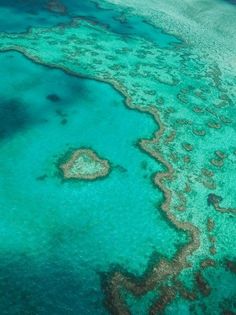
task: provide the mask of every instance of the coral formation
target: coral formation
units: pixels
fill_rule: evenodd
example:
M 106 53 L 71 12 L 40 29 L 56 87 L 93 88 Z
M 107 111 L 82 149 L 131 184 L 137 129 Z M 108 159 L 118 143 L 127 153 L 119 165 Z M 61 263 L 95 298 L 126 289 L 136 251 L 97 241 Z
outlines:
M 107 176 L 110 170 L 110 166 L 107 160 L 104 160 L 98 157 L 96 153 L 90 149 L 78 149 L 73 152 L 68 160 L 64 163 L 60 165 L 60 168 L 63 172 L 63 177 L 66 179 L 77 179 L 94 180 L 98 178 Z

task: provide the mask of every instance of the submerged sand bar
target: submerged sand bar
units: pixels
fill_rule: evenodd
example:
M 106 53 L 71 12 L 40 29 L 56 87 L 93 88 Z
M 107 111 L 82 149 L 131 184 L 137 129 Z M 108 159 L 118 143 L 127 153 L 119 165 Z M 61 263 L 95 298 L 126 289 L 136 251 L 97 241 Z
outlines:
M 93 151 L 91 149 L 87 149 L 81 148 L 83 149 L 78 149 L 73 152 L 72 153 L 67 162 L 60 165 L 60 169 L 63 171 L 63 175 L 65 179 L 77 179 L 90 180 L 94 180 L 98 178 L 107 176 L 110 171 L 110 165 L 108 160 L 102 159 Z

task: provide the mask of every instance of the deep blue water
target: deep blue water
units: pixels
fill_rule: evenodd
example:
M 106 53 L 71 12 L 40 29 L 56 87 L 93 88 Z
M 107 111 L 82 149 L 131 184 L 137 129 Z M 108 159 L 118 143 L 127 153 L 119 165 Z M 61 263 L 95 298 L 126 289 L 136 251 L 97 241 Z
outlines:
M 66 7 L 66 13 L 62 14 L 50 11 L 47 8 L 47 0 L 33 1 L 28 1 L 0 0 L 0 14 L 1 18 L 0 23 L 0 32 L 8 32 L 15 33 L 27 31 L 30 27 L 51 27 L 61 23 L 68 23 L 75 17 L 85 18 L 92 21 L 100 24 L 114 32 L 124 36 L 141 36 L 147 39 L 155 42 L 160 46 L 165 47 L 172 43 L 180 43 L 177 39 L 164 33 L 160 30 L 145 22 L 141 17 L 135 16 L 128 16 L 123 20 L 118 19 L 122 13 L 111 7 L 111 9 L 103 9 L 93 1 L 75 1 L 77 0 L 61 1 L 61 3 Z

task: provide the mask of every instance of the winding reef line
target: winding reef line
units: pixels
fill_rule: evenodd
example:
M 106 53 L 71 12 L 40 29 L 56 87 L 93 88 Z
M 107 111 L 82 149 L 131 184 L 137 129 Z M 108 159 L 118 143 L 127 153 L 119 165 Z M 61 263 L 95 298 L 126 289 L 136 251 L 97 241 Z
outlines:
M 181 270 L 189 266 L 187 259 L 188 256 L 200 247 L 199 229 L 190 223 L 178 221 L 174 215 L 170 211 L 170 205 L 172 197 L 172 193 L 164 184 L 164 180 L 171 180 L 174 174 L 174 170 L 171 164 L 163 158 L 160 152 L 150 149 L 150 145 L 157 144 L 165 131 L 165 126 L 161 121 L 157 109 L 153 106 L 143 108 L 132 104 L 132 100 L 124 88 L 117 83 L 111 82 L 107 82 L 110 83 L 127 98 L 125 102 L 129 108 L 138 110 L 152 115 L 156 122 L 159 126 L 159 130 L 155 134 L 153 139 L 149 140 L 141 140 L 139 143 L 140 147 L 159 162 L 165 166 L 166 171 L 155 174 L 154 182 L 159 189 L 164 193 L 164 201 L 161 206 L 162 211 L 164 212 L 168 220 L 178 229 L 187 233 L 190 239 L 189 243 L 188 243 L 178 250 L 172 261 L 168 261 L 163 259 L 152 267 L 152 270 L 148 273 L 146 278 L 140 279 L 126 275 L 119 271 L 115 271 L 107 283 L 107 288 L 105 288 L 108 297 L 107 304 L 113 314 L 120 315 L 129 315 L 130 313 L 127 306 L 123 300 L 119 291 L 123 288 L 130 292 L 136 296 L 141 296 L 154 289 L 162 281 L 168 276 L 175 276 L 181 272 Z M 168 303 L 174 298 L 175 294 L 169 294 L 172 298 L 168 298 Z M 152 314 L 151 309 L 149 314 Z
M 45 63 L 35 56 L 30 55 L 25 49 L 17 46 L 11 46 L 8 48 L 0 48 L 0 52 L 16 51 L 22 53 L 25 57 L 38 64 L 51 68 L 61 70 L 70 75 L 93 80 L 110 84 L 114 88 L 125 98 L 125 103 L 128 108 L 143 112 L 152 116 L 159 127 L 152 139 L 143 139 L 139 141 L 140 148 L 154 158 L 167 169 L 163 172 L 159 172 L 155 174 L 154 183 L 162 192 L 164 196 L 164 200 L 160 208 L 164 213 L 166 217 L 177 229 L 185 232 L 189 237 L 189 242 L 179 249 L 171 261 L 163 259 L 153 265 L 151 270 L 142 279 L 125 274 L 121 270 L 114 271 L 106 282 L 104 288 L 106 295 L 106 305 L 113 315 L 129 315 L 131 314 L 126 303 L 121 295 L 121 289 L 125 289 L 137 297 L 145 294 L 161 284 L 161 282 L 169 276 L 176 276 L 185 268 L 190 266 L 186 258 L 199 248 L 200 244 L 200 232 L 196 226 L 188 222 L 181 222 L 171 213 L 170 208 L 172 197 L 171 191 L 165 186 L 164 181 L 173 179 L 174 171 L 173 167 L 168 161 L 164 159 L 161 153 L 150 148 L 151 145 L 158 144 L 159 140 L 162 136 L 165 130 L 165 126 L 161 121 L 158 111 L 155 106 L 144 107 L 132 104 L 132 99 L 129 95 L 125 87 L 110 77 L 100 78 L 93 77 L 90 75 L 85 75 L 74 72 L 61 65 Z M 175 295 L 171 286 L 170 291 L 166 297 L 161 295 L 161 300 L 165 301 L 164 306 L 171 302 Z M 149 314 L 159 310 L 160 299 L 150 309 Z
M 154 302 L 149 311 L 149 315 L 154 315 L 158 314 L 164 310 L 167 304 L 169 304 L 175 297 L 177 292 L 176 292 L 175 288 L 166 286 L 168 287 L 163 288 L 162 291 L 161 296 L 156 300 Z
M 232 215 L 236 215 L 236 208 L 229 208 L 221 207 L 219 204 L 219 202 L 217 202 L 213 204 L 214 209 L 219 212 L 223 213 L 227 213 Z

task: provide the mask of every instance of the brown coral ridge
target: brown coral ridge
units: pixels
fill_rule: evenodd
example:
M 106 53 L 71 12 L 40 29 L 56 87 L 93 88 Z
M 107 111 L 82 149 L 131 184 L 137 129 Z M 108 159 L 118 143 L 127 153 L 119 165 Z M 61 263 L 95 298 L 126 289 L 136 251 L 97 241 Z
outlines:
M 218 211 L 222 213 L 227 213 L 231 214 L 236 215 L 236 208 L 225 208 L 220 206 L 220 204 L 223 200 L 223 198 L 222 197 L 211 193 L 211 194 L 208 195 L 207 200 L 208 206 L 212 205 L 216 211 Z
M 195 278 L 197 286 L 202 295 L 207 296 L 211 293 L 211 289 L 209 285 L 205 279 L 200 271 L 196 273 Z
M 139 144 L 141 149 L 150 155 L 164 166 L 166 170 L 155 175 L 154 181 L 156 185 L 162 192 L 164 196 L 164 201 L 160 208 L 176 229 L 186 232 L 189 237 L 189 242 L 179 249 L 171 261 L 163 260 L 152 266 L 152 272 L 149 273 L 148 277 L 141 280 L 139 278 L 127 276 L 119 270 L 111 274 L 110 278 L 107 282 L 105 290 L 107 297 L 106 303 L 113 314 L 122 315 L 126 315 L 130 314 L 128 307 L 125 302 L 120 293 L 121 289 L 125 289 L 135 295 L 140 296 L 155 288 L 159 284 L 169 276 L 174 276 L 178 274 L 185 268 L 190 267 L 187 258 L 200 247 L 200 232 L 197 227 L 190 223 L 177 220 L 175 216 L 170 211 L 170 205 L 172 198 L 172 192 L 165 186 L 164 181 L 171 181 L 174 174 L 174 170 L 171 164 L 162 157 L 161 153 L 150 147 L 157 145 L 165 130 L 165 125 L 161 122 L 157 109 L 153 106 L 146 107 L 134 105 L 131 98 L 124 87 L 112 78 L 108 76 L 102 79 L 93 77 L 89 75 L 80 75 L 79 73 L 69 70 L 65 67 L 55 64 L 45 63 L 37 57 L 30 54 L 23 48 L 16 46 L 12 46 L 6 49 L 1 49 L 1 51 L 17 51 L 36 63 L 55 69 L 61 70 L 70 75 L 103 82 L 110 84 L 120 93 L 125 97 L 125 103 L 128 108 L 135 109 L 139 111 L 144 112 L 152 116 L 156 122 L 159 128 L 152 139 L 140 140 Z
M 232 273 L 236 274 L 236 260 L 234 261 L 226 259 L 225 262 L 225 264 L 228 270 L 229 269 Z
M 120 289 L 124 289 L 136 296 L 141 296 L 154 289 L 159 284 L 169 276 L 174 276 L 180 273 L 185 268 L 189 266 L 187 259 L 200 245 L 199 236 L 199 231 L 195 226 L 188 222 L 182 222 L 177 220 L 174 215 L 170 213 L 170 205 L 172 196 L 171 192 L 165 186 L 163 182 L 166 180 L 171 180 L 174 173 L 172 166 L 166 161 L 164 159 L 159 152 L 153 150 L 151 147 L 159 142 L 160 137 L 164 134 L 164 126 L 160 120 L 159 115 L 155 107 L 139 107 L 132 104 L 132 100 L 123 89 L 116 85 L 114 86 L 126 96 L 126 103 L 129 107 L 152 115 L 160 128 L 156 133 L 153 139 L 149 140 L 141 140 L 139 144 L 142 149 L 164 165 L 167 171 L 161 173 L 157 173 L 154 179 L 155 183 L 163 193 L 164 199 L 161 209 L 164 213 L 169 221 L 178 229 L 187 233 L 190 239 L 190 241 L 177 252 L 172 261 L 168 261 L 164 259 L 153 265 L 151 270 L 146 277 L 141 279 L 125 274 L 120 271 L 115 271 L 110 278 L 107 284 L 106 292 L 109 292 L 107 304 L 109 305 L 113 314 L 121 315 L 130 314 L 128 308 L 122 298 L 120 293 Z M 170 294 L 165 304 L 171 299 L 174 294 Z M 171 293 L 174 289 L 170 289 Z
M 149 311 L 149 315 L 153 315 L 160 314 L 171 301 L 175 298 L 176 294 L 176 290 L 172 287 L 166 286 L 161 291 L 161 296 L 154 302 Z

